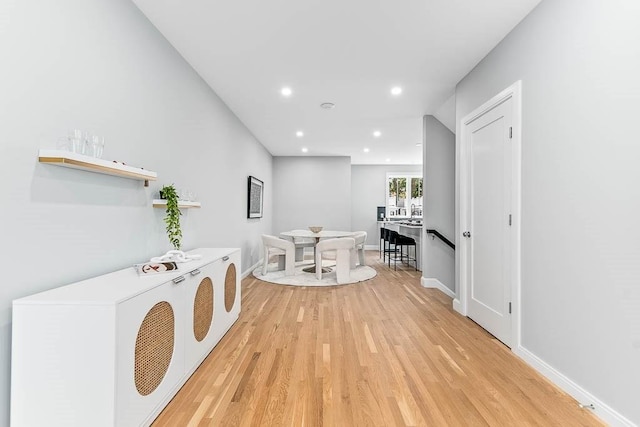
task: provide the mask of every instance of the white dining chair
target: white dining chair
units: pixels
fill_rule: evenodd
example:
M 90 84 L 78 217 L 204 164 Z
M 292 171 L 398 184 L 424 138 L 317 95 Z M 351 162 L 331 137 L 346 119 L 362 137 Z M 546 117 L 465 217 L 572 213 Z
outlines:
M 264 257 L 262 274 L 266 275 L 270 256 L 274 255 L 278 255 L 278 270 L 284 270 L 287 277 L 295 274 L 295 246 L 293 242 L 278 238 L 279 237 L 262 234 L 262 239 L 264 250 Z
M 337 282 L 339 284 L 348 283 L 350 279 L 351 259 L 351 251 L 355 246 L 355 240 L 350 237 L 344 238 L 337 238 L 322 240 L 316 245 L 315 266 L 317 280 L 322 280 L 322 260 L 324 252 L 335 253 L 336 267 L 335 265 Z
M 313 238 L 298 237 L 286 236 L 281 235 L 280 238 L 293 242 L 295 245 L 295 260 L 296 262 L 304 260 L 304 249 L 308 247 L 313 248 L 315 245 L 315 239 Z M 308 230 L 292 230 L 292 232 L 304 231 Z
M 353 237 L 355 241 L 355 245 L 353 250 L 351 252 L 351 268 L 355 268 L 357 264 L 361 266 L 367 265 L 365 263 L 365 245 L 367 238 L 367 233 L 363 231 L 358 231 L 360 232 L 355 232 Z

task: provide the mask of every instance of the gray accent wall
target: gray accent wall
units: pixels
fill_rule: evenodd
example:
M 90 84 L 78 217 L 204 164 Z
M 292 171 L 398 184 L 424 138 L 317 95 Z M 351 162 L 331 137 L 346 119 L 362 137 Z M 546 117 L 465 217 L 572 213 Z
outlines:
M 455 239 L 455 135 L 436 118 L 429 115 L 423 118 L 424 132 L 424 224 L 424 229 L 435 229 L 451 241 Z M 423 277 L 427 279 L 435 279 L 454 292 L 455 288 L 455 251 L 437 237 L 432 239 L 433 235 L 426 235 L 424 239 L 422 258 Z
M 258 236 L 272 230 L 272 157 L 129 0 L 62 0 L 54 2 L 22 0 L 2 2 L 0 6 L 0 95 L 0 152 L 3 163 L 0 174 L 4 187 L 0 219 L 3 225 L 3 279 L 0 288 L 0 425 L 9 425 L 11 303 L 13 299 L 117 270 L 144 261 L 171 248 L 164 231 L 164 210 L 152 208 L 152 200 L 163 183 L 196 192 L 203 208 L 182 211 L 185 250 L 201 246 L 242 248 L 242 271 L 259 261 Z M 55 149 L 57 139 L 75 127 L 105 136 L 104 157 L 158 172 L 159 179 L 146 188 L 138 181 L 40 164 L 37 159 L 39 148 Z M 265 181 L 264 217 L 258 221 L 246 219 L 247 175 L 253 175 Z
M 376 218 L 376 210 L 378 206 L 385 206 L 386 186 L 386 179 L 387 173 L 422 172 L 422 165 L 353 165 L 351 168 L 351 217 L 352 229 L 355 231 L 366 231 L 368 235 L 366 245 L 379 246 L 378 238 L 379 234 Z
M 325 230 L 351 230 L 351 166 L 349 157 L 294 157 L 274 157 L 273 172 L 274 234 L 294 229 L 306 229 L 310 226 L 323 226 Z
M 638 122 L 640 101 L 640 3 L 629 1 L 545 0 L 456 86 L 457 121 L 516 81 L 522 80 L 522 289 L 522 346 L 570 380 L 634 423 L 640 424 L 640 254 L 640 166 L 640 146 L 634 126 Z

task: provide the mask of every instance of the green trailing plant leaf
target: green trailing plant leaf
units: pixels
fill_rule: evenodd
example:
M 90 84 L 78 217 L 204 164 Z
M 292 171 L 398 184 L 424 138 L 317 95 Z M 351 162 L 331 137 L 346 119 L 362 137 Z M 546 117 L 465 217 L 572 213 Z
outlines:
M 160 191 L 167 203 L 166 214 L 164 221 L 166 225 L 166 231 L 170 242 L 177 251 L 181 248 L 181 242 L 182 234 L 180 224 L 180 216 L 182 214 L 178 206 L 178 197 L 177 192 L 174 186 L 170 185 L 171 186 L 164 186 Z

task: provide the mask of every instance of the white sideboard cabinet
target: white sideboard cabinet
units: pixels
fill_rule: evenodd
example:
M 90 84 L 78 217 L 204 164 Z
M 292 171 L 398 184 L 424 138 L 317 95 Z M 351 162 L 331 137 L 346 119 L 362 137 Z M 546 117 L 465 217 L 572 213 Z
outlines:
M 149 425 L 161 411 L 238 318 L 240 311 L 240 249 L 201 248 L 189 252 L 202 255 L 201 259 L 179 264 L 178 271 L 140 278 L 133 267 L 16 300 L 13 304 L 11 403 L 11 427 L 36 426 L 115 426 L 119 427 Z

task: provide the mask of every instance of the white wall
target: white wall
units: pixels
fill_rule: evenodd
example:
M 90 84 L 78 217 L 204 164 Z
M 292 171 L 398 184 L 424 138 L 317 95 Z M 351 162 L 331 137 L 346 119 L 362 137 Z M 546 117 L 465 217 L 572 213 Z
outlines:
M 451 97 L 444 102 L 434 113 L 433 116 L 439 121 L 453 133 L 455 132 L 456 125 L 455 96 L 455 92 Z
M 184 245 L 187 250 L 198 246 L 241 247 L 243 271 L 258 260 L 258 235 L 271 231 L 272 157 L 145 18 L 129 0 L 64 0 L 53 2 L 24 0 L 0 2 L 0 95 L 0 154 L 4 162 L 0 175 L 4 188 L 0 220 L 3 226 L 2 259 L 5 265 L 0 293 L 0 425 L 8 425 L 11 307 L 13 299 L 129 266 L 170 249 L 163 227 L 163 210 L 151 208 L 151 200 L 161 184 L 173 184 L 196 191 L 204 207 L 183 212 Z M 57 138 L 76 126 L 106 136 L 105 157 L 159 172 L 159 181 L 144 189 L 142 182 L 44 165 L 37 162 L 38 148 L 54 148 Z M 246 176 L 255 175 L 266 181 L 265 216 L 259 221 L 246 219 Z
M 424 116 L 423 122 L 424 128 L 424 162 L 424 229 L 435 229 L 451 241 L 455 240 L 455 135 L 437 119 L 433 116 Z M 437 237 L 432 240 L 433 235 L 426 235 L 423 239 L 422 267 L 424 279 L 435 279 L 453 292 L 455 288 L 455 251 Z
M 523 90 L 522 165 L 522 343 L 525 348 L 610 407 L 640 425 L 640 261 L 640 166 L 640 146 L 635 128 L 640 102 L 640 3 L 623 0 L 545 0 L 467 76 L 458 84 L 456 102 L 458 120 L 520 78 Z
M 274 234 L 293 229 L 306 229 L 310 226 L 323 226 L 325 230 L 351 230 L 351 166 L 349 157 L 274 157 L 273 164 L 273 174 Z
M 422 165 L 352 165 L 351 170 L 351 222 L 353 231 L 365 231 L 368 233 L 366 245 L 379 245 L 378 239 L 379 231 L 376 220 L 377 206 L 385 206 L 385 202 L 387 179 L 387 173 L 422 173 Z

